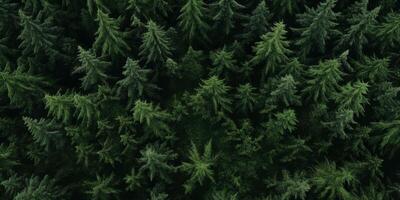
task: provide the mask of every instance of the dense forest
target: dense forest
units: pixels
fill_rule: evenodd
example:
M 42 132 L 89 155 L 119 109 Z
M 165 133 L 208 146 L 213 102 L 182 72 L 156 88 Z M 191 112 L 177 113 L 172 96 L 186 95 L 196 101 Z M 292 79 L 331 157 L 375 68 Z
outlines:
M 0 0 L 0 200 L 151 200 L 184 199 L 197 200 L 392 200 L 400 198 L 400 1 L 394 0 L 127 0 Z

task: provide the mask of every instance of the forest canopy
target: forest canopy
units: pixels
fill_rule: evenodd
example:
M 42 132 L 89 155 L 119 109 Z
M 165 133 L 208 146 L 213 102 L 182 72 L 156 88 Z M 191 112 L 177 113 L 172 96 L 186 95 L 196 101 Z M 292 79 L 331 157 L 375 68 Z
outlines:
M 396 0 L 250 0 L 117 0 L 0 0 L 0 200 L 122 200 L 126 199 L 151 200 L 183 199 L 216 200 L 400 200 L 400 2 Z

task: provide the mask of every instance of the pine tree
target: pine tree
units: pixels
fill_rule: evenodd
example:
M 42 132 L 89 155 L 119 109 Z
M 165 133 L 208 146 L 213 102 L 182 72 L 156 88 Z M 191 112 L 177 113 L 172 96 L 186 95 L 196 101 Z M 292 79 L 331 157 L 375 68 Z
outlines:
M 49 18 L 41 22 L 39 17 L 33 18 L 27 15 L 21 10 L 19 12 L 19 16 L 21 20 L 20 22 L 22 29 L 21 34 L 17 37 L 22 41 L 19 47 L 23 49 L 23 55 L 39 54 L 41 52 L 45 52 L 48 56 L 53 56 L 58 53 L 55 44 L 57 40 L 57 36 L 54 34 L 57 32 L 57 28 L 51 23 L 51 19 Z
M 141 156 L 139 159 L 139 163 L 142 163 L 138 173 L 143 173 L 147 172 L 149 177 L 151 181 L 156 177 L 162 180 L 169 180 L 169 174 L 177 169 L 169 162 L 176 158 L 176 154 L 172 150 L 168 149 L 165 145 L 147 145 L 146 148 L 140 151 Z
M 15 161 L 14 155 L 15 151 L 15 147 L 14 145 L 10 145 L 6 146 L 5 144 L 0 144 L 0 171 L 6 170 L 8 169 L 12 169 L 12 167 L 18 165 L 18 163 L 19 162 Z
M 216 158 L 212 153 L 212 145 L 211 140 L 204 146 L 203 154 L 200 154 L 195 144 L 193 142 L 189 155 L 190 162 L 183 162 L 180 169 L 190 175 L 190 179 L 186 181 L 184 185 L 186 194 L 192 192 L 194 185 L 198 183 L 198 184 L 202 185 L 205 179 L 210 179 L 208 180 L 214 181 L 213 177 L 214 173 L 212 169 Z
M 288 171 L 284 171 L 282 172 L 283 176 L 283 180 L 278 183 L 278 190 L 283 192 L 281 193 L 283 193 L 281 196 L 282 200 L 297 199 L 305 200 L 306 199 L 306 195 L 307 193 L 311 188 L 309 181 L 306 177 L 305 179 L 305 174 L 300 172 L 301 173 L 297 173 L 297 172 L 292 175 L 290 175 Z
M 18 71 L 12 72 L 11 73 L 7 71 L 2 71 L 0 74 L 0 92 L 6 92 L 11 104 L 28 110 L 32 108 L 35 103 L 35 99 L 39 98 L 45 93 L 44 88 L 48 86 L 48 84 L 43 77 L 37 76 L 32 75 Z
M 285 106 L 296 105 L 300 105 L 301 103 L 300 98 L 301 97 L 296 94 L 297 92 L 297 83 L 293 78 L 291 75 L 286 75 L 288 76 L 285 76 L 280 79 L 276 89 L 271 92 L 271 99 L 273 103 L 279 104 L 279 102 L 284 102 Z
M 39 177 L 33 176 L 28 179 L 25 180 L 25 185 L 24 189 L 17 194 L 14 198 L 16 200 L 26 200 L 30 199 L 37 200 L 35 199 L 47 200 L 51 200 L 60 198 L 63 194 L 63 191 L 56 186 L 55 181 L 54 179 L 50 179 L 48 176 L 44 176 L 44 177 L 40 179 Z
M 301 55 L 304 59 L 314 47 L 316 50 L 323 53 L 325 50 L 326 44 L 332 36 L 338 34 L 338 31 L 335 29 L 337 25 L 336 21 L 339 15 L 339 14 L 334 12 L 333 9 L 337 1 L 338 0 L 327 0 L 320 3 L 317 8 L 310 8 L 306 7 L 306 12 L 302 14 L 297 15 L 298 20 L 297 20 L 301 27 L 295 30 L 301 34 L 300 39 L 295 43 L 301 48 L 300 51 Z
M 353 12 L 352 17 L 348 19 L 350 26 L 346 31 L 346 32 L 341 38 L 339 42 L 339 46 L 351 47 L 354 48 L 357 53 L 360 54 L 362 53 L 363 47 L 364 44 L 368 43 L 367 36 L 371 31 L 376 23 L 376 19 L 380 11 L 380 7 L 376 8 L 371 11 L 368 11 L 368 4 L 369 0 L 361 0 L 355 3 L 353 7 Z
M 79 46 L 78 48 L 79 52 L 79 61 L 81 62 L 81 66 L 77 67 L 73 72 L 74 73 L 85 73 L 85 76 L 81 78 L 83 88 L 86 90 L 94 86 L 99 83 L 103 82 L 104 83 L 108 77 L 105 72 L 106 68 L 110 66 L 110 62 L 103 61 L 98 58 L 97 58 L 95 54 L 89 50 L 86 50 Z
M 114 179 L 114 175 L 106 176 L 96 175 L 96 179 L 97 180 L 85 182 L 88 188 L 89 189 L 85 192 L 90 195 L 91 199 L 96 200 L 106 200 L 115 197 L 119 192 L 115 187 Z
M 339 87 L 339 81 L 342 80 L 342 76 L 343 74 L 340 69 L 340 62 L 336 59 L 330 59 L 332 60 L 320 61 L 318 65 L 311 67 L 306 73 L 310 79 L 306 81 L 306 86 L 302 92 L 306 94 L 315 101 L 321 100 L 325 102 L 328 100 L 329 96 L 333 96 Z
M 248 40 L 250 42 L 256 40 L 258 40 L 260 36 L 266 33 L 267 33 L 269 25 L 270 25 L 268 21 L 269 21 L 270 17 L 270 12 L 264 0 L 262 0 L 252 12 L 247 21 L 243 26 L 245 27 L 245 32 L 243 35 L 244 40 Z
M 140 54 L 142 57 L 146 57 L 146 63 L 150 63 L 151 62 L 155 63 L 160 62 L 165 62 L 167 58 L 171 55 L 171 48 L 170 41 L 162 27 L 158 26 L 155 22 L 149 20 L 146 26 L 147 31 L 143 34 L 143 42 L 139 49 L 141 49 Z
M 86 124 L 88 126 L 92 123 L 98 118 L 100 114 L 96 104 L 91 96 L 84 96 L 76 94 L 74 95 L 73 96 L 73 102 L 76 110 L 75 115 L 76 115 L 78 120 L 80 120 L 82 124 Z
M 159 106 L 155 106 L 151 103 L 145 102 L 147 101 L 137 100 L 135 103 L 135 105 L 132 110 L 133 111 L 133 115 L 134 121 L 136 121 L 142 124 L 153 133 L 157 136 L 164 136 L 169 133 L 170 133 L 170 129 L 167 123 L 168 119 L 169 121 L 170 116 L 167 112 L 160 110 Z
M 296 115 L 297 114 L 293 111 L 295 110 L 287 109 L 289 110 L 285 110 L 282 112 L 276 113 L 272 119 L 268 121 L 265 125 L 269 134 L 277 134 L 282 135 L 286 133 L 290 133 L 294 131 L 298 122 Z
M 31 133 L 34 140 L 37 144 L 45 148 L 46 151 L 48 151 L 52 148 L 53 149 L 57 149 L 62 147 L 64 141 L 63 140 L 62 134 L 59 129 L 60 129 L 60 127 L 52 121 L 44 120 L 46 119 L 38 119 L 40 120 L 30 118 L 28 117 L 24 117 L 23 119 L 28 129 Z
M 368 91 L 368 84 L 366 83 L 360 82 L 358 81 L 352 84 L 349 83 L 344 86 L 340 88 L 340 92 L 336 95 L 335 96 L 335 101 L 338 105 L 338 109 L 340 110 L 344 110 L 348 109 L 354 112 L 355 115 L 358 116 L 364 113 L 364 104 L 368 104 L 368 100 L 366 96 L 366 95 Z
M 299 62 L 300 61 L 296 58 L 294 59 L 284 66 L 280 74 L 281 76 L 290 75 L 296 80 L 303 80 L 303 77 L 305 72 L 304 68 L 305 68 L 303 64 Z
M 145 1 L 141 0 L 129 0 L 129 4 L 128 9 L 133 10 L 136 15 L 140 14 L 141 15 L 145 16 L 146 19 L 150 19 L 150 18 L 158 16 L 158 15 L 167 16 L 169 11 L 171 11 L 171 8 L 167 0 L 149 0 Z
M 252 112 L 256 103 L 257 103 L 257 95 L 255 92 L 255 88 L 248 83 L 240 85 L 239 85 L 237 89 L 237 93 L 235 96 L 237 103 L 236 102 L 237 107 L 241 112 L 245 113 Z
M 214 75 L 219 77 L 228 78 L 228 73 L 238 71 L 237 62 L 234 58 L 233 52 L 231 51 L 227 51 L 225 47 L 223 49 L 216 52 L 210 55 L 214 68 L 211 69 L 210 74 L 212 76 Z
M 389 67 L 389 60 L 388 58 L 384 58 L 380 59 L 375 57 L 368 57 L 364 56 L 362 60 L 362 62 L 355 62 L 355 64 L 357 71 L 357 77 L 361 78 L 362 80 L 377 83 L 375 82 L 380 82 L 386 80 L 389 75 L 390 72 Z
M 391 121 L 384 121 L 373 123 L 375 129 L 381 131 L 380 142 L 379 147 L 382 149 L 386 150 L 386 152 L 389 152 L 392 156 L 400 147 L 399 143 L 400 141 L 400 120 L 395 120 Z
M 291 15 L 295 13 L 299 10 L 299 6 L 298 5 L 300 1 L 296 0 L 272 0 L 272 5 L 275 11 L 276 9 L 280 16 Z
M 350 169 L 346 168 L 337 168 L 335 162 L 325 162 L 318 165 L 314 170 L 314 174 L 312 180 L 314 186 L 316 190 L 319 194 L 320 198 L 331 200 L 338 199 L 353 199 L 352 193 L 345 188 L 352 185 L 356 182 L 356 178 Z
M 128 58 L 124 66 L 123 67 L 124 71 L 123 72 L 124 78 L 118 81 L 117 84 L 118 85 L 117 94 L 120 96 L 123 92 L 126 93 L 129 100 L 129 105 L 133 104 L 137 99 L 145 95 L 150 95 L 154 93 L 158 88 L 157 86 L 149 82 L 147 77 L 152 71 L 148 69 L 144 69 L 139 66 L 139 62 Z
M 62 120 L 63 123 L 67 123 L 71 117 L 72 115 L 74 104 L 74 100 L 72 95 L 61 95 L 59 91 L 56 95 L 45 95 L 44 99 L 45 101 L 45 105 L 48 110 L 48 115 L 50 116 L 51 115 L 55 118 L 59 120 Z
M 124 180 L 127 185 L 127 189 L 128 191 L 132 191 L 136 189 L 141 186 L 141 174 L 137 173 L 135 169 L 133 167 L 131 171 L 131 172 L 124 177 Z
M 102 55 L 126 55 L 126 50 L 130 49 L 126 42 L 124 40 L 126 34 L 119 30 L 119 22 L 113 18 L 109 17 L 110 16 L 99 9 L 98 8 L 96 21 L 99 23 L 99 27 L 96 33 L 96 39 L 93 45 L 95 49 L 100 50 Z
M 187 0 L 187 1 L 181 9 L 180 14 L 178 18 L 179 22 L 179 25 L 189 41 L 191 41 L 195 38 L 197 37 L 208 40 L 208 36 L 206 34 L 209 28 L 209 26 L 205 20 L 206 20 L 206 12 L 209 10 L 205 7 L 205 3 L 201 0 Z
M 400 43 L 400 14 L 396 13 L 390 13 L 385 17 L 385 21 L 382 23 L 377 25 L 376 30 L 376 36 L 379 41 L 379 43 L 383 48 L 394 47 L 398 44 Z
M 334 137 L 339 137 L 344 139 L 349 137 L 347 133 L 346 134 L 347 130 L 353 130 L 352 125 L 357 124 L 354 120 L 354 111 L 347 109 L 340 109 L 335 113 L 334 117 L 327 122 L 322 122 L 322 124 L 334 133 Z
M 272 31 L 265 34 L 261 37 L 261 41 L 257 42 L 254 48 L 254 52 L 257 54 L 249 61 L 256 65 L 261 64 L 265 64 L 265 68 L 264 68 L 262 73 L 266 75 L 271 73 L 274 74 L 277 67 L 288 62 L 288 54 L 292 52 L 288 48 L 290 43 L 286 39 L 286 35 L 287 31 L 285 30 L 285 26 L 282 22 L 276 23 L 272 29 Z
M 219 79 L 215 75 L 206 80 L 203 80 L 201 86 L 197 89 L 195 94 L 191 98 L 191 103 L 194 107 L 195 111 L 201 113 L 203 117 L 212 115 L 212 113 L 217 114 L 220 112 L 231 112 L 231 105 L 232 101 L 228 95 L 228 90 L 229 92 L 230 87 L 225 85 L 224 81 Z
M 214 27 L 217 27 L 218 29 L 222 27 L 223 30 L 225 35 L 228 35 L 235 24 L 235 18 L 237 18 L 241 16 L 238 12 L 239 10 L 244 8 L 244 6 L 240 4 L 235 0 L 219 0 L 212 4 L 213 10 L 213 15 Z

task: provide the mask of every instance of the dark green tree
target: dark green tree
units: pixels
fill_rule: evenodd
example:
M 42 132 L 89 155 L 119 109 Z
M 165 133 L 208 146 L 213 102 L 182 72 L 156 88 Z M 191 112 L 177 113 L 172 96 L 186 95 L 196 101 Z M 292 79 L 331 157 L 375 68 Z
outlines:
M 189 154 L 190 162 L 183 162 L 180 168 L 184 172 L 189 174 L 190 179 L 186 181 L 184 185 L 186 193 L 190 193 L 193 189 L 194 185 L 198 183 L 198 184 L 202 185 L 205 179 L 208 179 L 214 182 L 214 178 L 213 177 L 214 173 L 212 169 L 216 159 L 212 152 L 212 145 L 211 140 L 204 146 L 204 150 L 202 154 L 199 152 L 195 144 L 193 142 Z
M 125 34 L 119 30 L 119 22 L 111 17 L 106 13 L 99 9 L 98 8 L 96 21 L 97 21 L 99 25 L 96 34 L 96 39 L 93 45 L 95 49 L 100 51 L 102 55 L 126 55 L 126 51 L 130 49 L 129 45 L 124 41 L 125 37 Z
M 251 42 L 255 40 L 258 40 L 260 36 L 266 33 L 267 33 L 269 25 L 270 25 L 269 21 L 270 17 L 270 12 L 264 0 L 262 0 L 252 12 L 250 16 L 248 17 L 247 18 L 246 23 L 243 25 L 245 29 L 245 34 L 244 32 L 243 37 L 245 41 L 249 41 Z
M 240 4 L 235 0 L 219 0 L 215 2 L 215 3 L 211 5 L 213 8 L 213 15 L 214 27 L 218 28 L 219 29 L 222 27 L 224 34 L 228 35 L 233 27 L 235 26 L 235 18 L 239 18 L 240 16 L 241 15 L 237 12 L 241 9 L 244 9 L 244 6 Z
M 375 35 L 376 33 L 376 36 L 379 41 L 379 45 L 382 45 L 383 48 L 394 47 L 398 44 L 400 43 L 400 14 L 396 13 L 390 13 L 385 17 L 385 21 L 382 23 L 377 25 Z
M 354 112 L 355 115 L 358 116 L 364 113 L 364 105 L 368 103 L 368 99 L 366 95 L 368 91 L 368 84 L 366 83 L 360 82 L 358 81 L 352 84 L 349 83 L 344 86 L 340 88 L 340 93 L 336 94 L 334 98 L 336 103 L 338 104 L 338 109 L 341 110 L 346 110 L 348 109 Z
M 153 63 L 161 62 L 165 62 L 167 58 L 171 55 L 171 46 L 169 38 L 167 36 L 166 32 L 159 26 L 154 22 L 150 20 L 148 22 L 146 26 L 147 31 L 143 34 L 143 42 L 141 46 L 140 47 L 140 55 L 144 57 L 146 57 L 146 63 L 155 62 Z
M 273 103 L 278 104 L 281 102 L 283 102 L 285 106 L 296 105 L 300 105 L 301 103 L 301 97 L 296 94 L 297 92 L 297 83 L 290 74 L 286 76 L 282 77 L 279 81 L 277 87 L 271 93 L 271 99 Z
M 119 192 L 115 187 L 116 187 L 113 178 L 114 180 L 114 175 L 106 176 L 96 175 L 96 180 L 86 182 L 88 189 L 86 192 L 90 197 L 91 199 L 96 200 L 104 200 L 112 198 L 116 196 Z
M 257 42 L 254 48 L 255 55 L 250 62 L 257 65 L 261 64 L 266 66 L 263 68 L 262 73 L 266 75 L 269 74 L 274 74 L 277 67 L 287 63 L 289 59 L 288 54 L 292 52 L 289 49 L 289 43 L 286 38 L 286 34 L 285 25 L 281 22 L 277 22 L 272 29 L 272 31 L 265 34 L 261 37 L 261 41 Z
M 206 33 L 209 29 L 210 28 L 206 21 L 206 13 L 209 10 L 205 7 L 205 3 L 201 0 L 187 0 L 187 1 L 183 6 L 180 11 L 180 14 L 178 18 L 179 20 L 179 25 L 189 41 L 191 41 L 195 38 L 197 37 L 208 40 L 208 37 Z
M 327 41 L 337 34 L 339 33 L 336 29 L 337 23 L 336 21 L 339 16 L 339 14 L 333 11 L 334 6 L 335 7 L 337 0 L 327 0 L 320 3 L 317 8 L 310 8 L 306 7 L 306 12 L 302 14 L 297 14 L 297 20 L 301 27 L 295 30 L 301 35 L 299 39 L 296 43 L 300 48 L 300 53 L 303 58 L 309 54 L 311 50 L 315 48 L 317 52 L 318 51 L 323 53 L 325 50 Z
M 107 76 L 105 72 L 107 68 L 111 65 L 109 62 L 103 61 L 96 57 L 95 53 L 89 50 L 86 50 L 79 46 L 78 48 L 79 52 L 79 60 L 81 64 L 81 65 L 76 68 L 73 72 L 74 73 L 83 73 L 86 75 L 85 76 L 81 78 L 83 88 L 87 90 L 88 89 L 100 83 L 104 83 L 109 77 Z

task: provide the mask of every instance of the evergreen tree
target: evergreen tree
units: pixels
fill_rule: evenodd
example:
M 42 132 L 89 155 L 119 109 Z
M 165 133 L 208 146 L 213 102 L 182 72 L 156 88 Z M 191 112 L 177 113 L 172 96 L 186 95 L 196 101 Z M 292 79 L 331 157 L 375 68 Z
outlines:
M 336 59 L 330 59 L 332 60 L 320 61 L 318 65 L 311 67 L 306 73 L 310 79 L 306 81 L 307 86 L 304 88 L 303 93 L 307 94 L 315 101 L 321 100 L 325 102 L 328 100 L 329 96 L 333 96 L 337 90 L 339 86 L 339 81 L 342 80 L 342 76 L 343 74 L 340 69 L 340 62 Z
M 291 176 L 288 171 L 284 171 L 282 172 L 283 176 L 283 180 L 278 183 L 278 189 L 284 193 L 280 196 L 283 200 L 294 199 L 299 199 L 304 200 L 306 199 L 306 195 L 307 193 L 311 188 L 309 181 L 306 177 L 305 179 L 305 174 L 303 173 L 295 173 Z
M 168 124 L 166 123 L 169 119 L 170 115 L 166 112 L 165 111 L 161 111 L 159 107 L 145 101 L 137 100 L 135 103 L 135 105 L 132 110 L 133 112 L 133 116 L 134 120 L 142 124 L 157 136 L 162 136 L 168 134 L 170 131 Z
M 177 169 L 170 163 L 177 155 L 174 153 L 164 145 L 147 145 L 146 148 L 140 151 L 141 156 L 139 159 L 139 163 L 142 163 L 140 168 L 139 173 L 146 173 L 147 171 L 148 176 L 151 181 L 156 177 L 163 180 L 169 180 L 169 174 Z
M 376 23 L 376 19 L 380 11 L 380 7 L 375 8 L 371 11 L 368 11 L 368 4 L 369 0 L 361 0 L 355 3 L 353 10 L 354 14 L 348 19 L 350 26 L 346 31 L 346 32 L 341 38 L 339 42 L 340 46 L 350 47 L 354 48 L 357 53 L 361 54 L 363 49 L 363 45 L 368 42 L 366 35 L 369 33 Z
M 285 16 L 286 14 L 291 15 L 295 13 L 299 10 L 299 6 L 298 5 L 299 1 L 297 0 L 272 0 L 272 5 L 275 10 L 281 15 L 279 16 Z
M 190 175 L 190 179 L 186 181 L 184 185 L 186 193 L 190 193 L 193 190 L 194 184 L 198 183 L 198 184 L 202 185 L 204 180 L 207 179 L 214 181 L 213 176 L 214 172 L 211 168 L 213 167 L 216 157 L 212 153 L 212 145 L 211 140 L 204 146 L 203 154 L 200 154 L 195 144 L 192 142 L 192 147 L 189 153 L 190 162 L 183 162 L 180 169 Z
M 46 107 L 49 111 L 48 110 L 48 114 L 53 116 L 54 117 L 59 120 L 62 120 L 64 123 L 68 122 L 71 117 L 71 113 L 74 105 L 73 95 L 61 95 L 59 92 L 55 95 L 46 95 L 44 98 L 46 106 Z
M 113 175 L 107 177 L 107 176 L 96 175 L 96 180 L 92 181 L 88 181 L 86 184 L 88 188 L 87 192 L 86 193 L 90 195 L 91 199 L 98 200 L 105 200 L 111 198 L 119 193 L 119 191 L 115 188 L 113 179 Z
M 296 82 L 291 75 L 286 75 L 288 76 L 283 77 L 280 79 L 276 89 L 271 92 L 271 98 L 272 102 L 277 103 L 282 102 L 286 105 L 284 106 L 295 105 L 299 105 L 301 104 L 300 97 L 296 94 L 297 92 L 296 86 L 297 84 Z
M 254 52 L 257 54 L 249 61 L 255 64 L 265 64 L 265 68 L 263 70 L 263 74 L 275 73 L 276 68 L 281 65 L 286 63 L 288 60 L 288 54 L 292 52 L 288 48 L 290 43 L 286 39 L 286 35 L 287 31 L 285 30 L 285 26 L 282 21 L 278 23 L 276 23 L 272 29 L 272 31 L 265 34 L 261 37 L 261 41 L 257 42 L 254 48 Z
M 233 52 L 229 51 L 227 51 L 225 47 L 223 49 L 211 54 L 210 58 L 211 58 L 214 68 L 210 71 L 210 75 L 221 76 L 225 78 L 229 77 L 228 76 L 228 72 L 233 72 L 238 71 L 237 65 L 237 61 L 234 58 Z
M 96 33 L 96 39 L 93 45 L 95 49 L 99 49 L 102 55 L 110 55 L 125 55 L 126 53 L 125 51 L 130 49 L 126 42 L 124 40 L 126 34 L 119 30 L 119 22 L 111 17 L 106 13 L 105 13 L 98 8 L 96 21 L 100 24 Z
M 248 83 L 240 85 L 239 85 L 237 89 L 237 93 L 235 96 L 236 100 L 237 98 L 237 102 L 236 104 L 238 109 L 244 113 L 251 112 L 253 111 L 254 107 L 257 102 L 257 96 L 255 92 L 255 88 Z
M 51 147 L 60 148 L 63 144 L 63 140 L 61 132 L 57 129 L 61 128 L 57 126 L 54 122 L 43 119 L 38 120 L 29 118 L 28 117 L 24 117 L 23 119 L 25 123 L 25 124 L 31 133 L 35 142 L 44 147 L 46 151 L 49 151 Z
M 385 21 L 377 26 L 376 29 L 376 36 L 379 41 L 379 44 L 384 48 L 393 47 L 400 43 L 400 15 L 397 13 L 390 13 L 385 17 Z
M 368 84 L 366 83 L 360 82 L 358 81 L 351 85 L 350 83 L 346 84 L 345 86 L 341 87 L 341 91 L 335 96 L 335 101 L 339 106 L 338 105 L 339 110 L 344 110 L 348 109 L 354 112 L 355 115 L 357 116 L 364 113 L 364 105 L 368 103 L 368 99 L 365 95 L 367 94 L 368 90 Z
M 168 1 L 164 0 L 149 0 L 145 1 L 141 0 L 129 0 L 129 5 L 128 9 L 129 9 L 133 10 L 135 14 L 139 14 L 145 16 L 146 19 L 150 19 L 151 17 L 160 15 L 165 16 L 167 16 L 169 11 L 171 11 L 171 9 L 168 3 Z
M 289 109 L 282 112 L 278 113 L 275 114 L 274 118 L 273 118 L 267 122 L 265 126 L 266 126 L 267 130 L 270 134 L 277 134 L 282 135 L 285 133 L 290 133 L 294 131 L 298 122 L 296 115 L 296 114 L 293 110 Z
M 302 35 L 296 43 L 300 48 L 300 53 L 303 58 L 308 55 L 313 48 L 320 52 L 324 52 L 325 50 L 326 44 L 332 36 L 338 34 L 338 31 L 335 29 L 337 25 L 336 21 L 339 15 L 339 14 L 333 11 L 334 6 L 335 7 L 337 0 L 327 0 L 320 3 L 317 8 L 310 8 L 306 7 L 306 12 L 302 14 L 297 14 L 297 20 L 301 27 L 295 30 Z
M 122 92 L 126 93 L 129 100 L 129 106 L 137 99 L 147 94 L 151 95 L 154 91 L 159 88 L 155 85 L 150 83 L 147 77 L 152 71 L 148 69 L 144 69 L 139 66 L 139 62 L 128 58 L 123 68 L 124 68 L 123 74 L 125 78 L 122 79 L 117 82 L 118 87 L 117 92 L 120 96 Z
M 214 27 L 218 27 L 218 29 L 222 27 L 224 34 L 228 35 L 235 24 L 235 18 L 239 17 L 241 15 L 237 13 L 239 10 L 244 8 L 244 6 L 240 4 L 235 0 L 219 0 L 212 4 L 214 10 L 213 15 Z
M 206 34 L 209 28 L 209 26 L 205 20 L 206 16 L 206 12 L 209 10 L 205 7 L 205 3 L 201 0 L 187 0 L 187 1 L 182 8 L 181 7 L 179 18 L 178 16 L 179 21 L 179 25 L 189 41 L 192 41 L 194 38 L 199 37 L 208 40 L 208 36 Z
M 147 31 L 143 35 L 143 42 L 139 49 L 141 49 L 140 54 L 141 56 L 146 57 L 146 63 L 152 62 L 156 63 L 157 62 L 165 62 L 167 58 L 171 55 L 171 51 L 170 42 L 165 31 L 154 22 L 150 20 L 147 24 L 146 27 Z
M 231 105 L 232 101 L 228 95 L 228 90 L 229 92 L 230 87 L 225 85 L 224 81 L 219 79 L 215 75 L 206 80 L 203 80 L 201 86 L 197 89 L 195 94 L 191 96 L 191 103 L 194 107 L 195 111 L 200 113 L 204 116 L 212 116 L 212 113 L 217 114 L 220 112 L 231 112 Z
M 79 52 L 79 61 L 81 62 L 81 66 L 77 67 L 74 71 L 73 73 L 85 73 L 85 75 L 82 79 L 81 78 L 84 89 L 88 89 L 93 86 L 97 84 L 105 81 L 108 77 L 105 72 L 106 68 L 109 67 L 110 63 L 108 62 L 103 61 L 98 58 L 97 58 L 95 54 L 89 50 L 86 50 L 79 46 L 78 48 Z
M 364 57 L 362 62 L 355 62 L 355 64 L 357 71 L 358 71 L 357 76 L 363 80 L 373 82 L 379 82 L 385 80 L 386 80 L 389 75 L 390 71 L 389 66 L 389 60 L 388 58 L 384 58 L 380 59 L 375 57 L 369 58 L 371 57 Z
M 312 180 L 314 187 L 315 185 L 315 189 L 319 194 L 320 198 L 331 200 L 338 199 L 352 199 L 353 197 L 352 193 L 346 189 L 348 186 L 352 186 L 356 181 L 356 178 L 350 169 L 346 168 L 337 168 L 335 162 L 326 162 L 318 165 L 314 170 L 314 174 Z
M 27 199 L 37 200 L 41 199 L 42 200 L 50 200 L 57 199 L 64 194 L 63 193 L 56 185 L 55 180 L 51 179 L 47 176 L 44 176 L 41 180 L 40 178 L 35 176 L 25 180 L 25 184 L 24 189 L 17 194 L 14 198 L 16 200 L 29 200 Z
M 11 104 L 19 107 L 27 109 L 31 109 L 34 104 L 34 100 L 40 98 L 44 93 L 44 87 L 48 86 L 48 84 L 43 77 L 38 76 L 34 76 L 23 72 L 17 71 L 11 73 L 3 70 L 0 74 L 0 92 L 6 92 Z
M 266 33 L 267 33 L 270 23 L 268 22 L 270 18 L 270 12 L 264 0 L 262 0 L 253 11 L 252 10 L 251 16 L 248 17 L 247 22 L 242 26 L 244 26 L 246 31 L 243 35 L 244 40 L 252 41 L 257 40 L 258 40 L 260 36 Z

